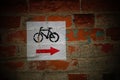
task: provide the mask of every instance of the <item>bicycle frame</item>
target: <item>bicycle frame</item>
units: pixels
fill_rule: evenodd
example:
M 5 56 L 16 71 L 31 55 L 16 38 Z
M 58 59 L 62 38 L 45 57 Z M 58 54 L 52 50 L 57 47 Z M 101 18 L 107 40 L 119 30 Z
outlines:
M 58 33 L 54 32 L 51 31 L 52 28 L 50 27 L 47 29 L 41 29 L 44 27 L 40 27 L 39 32 L 35 33 L 33 37 L 33 40 L 38 43 L 42 41 L 43 40 L 43 36 L 47 39 L 48 39 L 52 42 L 57 42 L 59 39 L 59 37 Z M 48 31 L 46 33 L 42 32 L 44 31 Z
M 38 36 L 41 35 L 39 34 L 43 35 L 48 39 L 50 34 L 52 33 L 50 29 L 53 29 L 51 28 L 45 29 L 41 29 L 44 27 L 40 27 L 39 33 Z M 47 34 L 47 35 L 42 32 L 43 31 L 48 31 Z

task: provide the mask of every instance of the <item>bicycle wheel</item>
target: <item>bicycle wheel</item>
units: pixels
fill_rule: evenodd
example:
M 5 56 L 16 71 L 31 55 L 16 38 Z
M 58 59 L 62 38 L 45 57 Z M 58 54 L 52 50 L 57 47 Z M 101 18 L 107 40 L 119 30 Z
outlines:
M 37 35 L 40 33 L 35 33 L 33 37 L 33 40 L 37 43 L 41 42 L 43 40 L 43 36 L 40 34 L 41 35 Z
M 56 32 L 52 32 L 54 33 L 51 33 L 49 38 L 51 42 L 57 42 L 59 40 L 59 36 Z

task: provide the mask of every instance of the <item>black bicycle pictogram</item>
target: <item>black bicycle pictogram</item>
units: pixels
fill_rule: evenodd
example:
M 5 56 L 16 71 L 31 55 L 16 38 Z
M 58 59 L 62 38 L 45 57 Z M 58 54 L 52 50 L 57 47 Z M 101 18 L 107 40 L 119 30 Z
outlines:
M 58 33 L 54 32 L 51 31 L 52 28 L 50 27 L 48 29 L 43 29 L 43 27 L 40 27 L 39 32 L 35 33 L 33 37 L 33 39 L 36 43 L 42 42 L 43 41 L 43 39 L 45 37 L 46 39 L 49 39 L 51 42 L 57 42 L 59 40 L 59 36 Z M 47 33 L 45 34 L 44 31 L 47 31 Z M 43 36 L 45 36 L 43 37 Z

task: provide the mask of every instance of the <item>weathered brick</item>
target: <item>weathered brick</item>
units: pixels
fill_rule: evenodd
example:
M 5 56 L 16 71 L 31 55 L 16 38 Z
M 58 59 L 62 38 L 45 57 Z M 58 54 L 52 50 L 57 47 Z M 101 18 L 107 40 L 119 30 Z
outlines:
M 17 31 L 9 32 L 6 37 L 6 41 L 11 43 L 14 42 L 24 42 L 25 44 L 26 40 L 26 31 L 24 30 L 21 30 Z
M 68 74 L 68 79 L 71 80 L 87 80 L 87 74 Z
M 0 57 L 3 57 L 1 58 L 6 57 L 14 57 L 16 54 L 16 46 L 0 46 L 0 52 L 1 50 L 0 55 Z
M 68 12 L 75 11 L 76 12 L 77 10 L 77 13 L 80 9 L 80 4 L 79 0 L 73 0 L 75 1 L 71 0 L 68 1 L 64 0 L 30 0 L 30 12 Z
M 68 52 L 69 54 L 73 54 L 76 50 L 76 47 L 74 46 L 68 46 Z
M 1 16 L 0 19 L 1 25 L 0 23 L 0 28 L 8 28 L 6 29 L 15 28 L 19 28 L 20 26 L 20 18 L 21 20 L 20 16 Z
M 110 28 L 111 27 L 118 27 L 120 25 L 119 21 L 120 17 L 120 15 L 116 13 L 117 14 L 113 13 L 115 14 L 109 14 L 111 13 L 107 14 L 97 14 L 96 17 L 96 27 Z
M 32 70 L 43 70 L 47 69 L 47 61 L 30 61 L 29 64 L 29 69 Z
M 119 38 L 120 34 L 119 35 L 120 31 L 120 28 L 118 27 L 114 27 L 116 28 L 110 28 L 106 29 L 106 33 L 107 37 L 110 37 L 112 39 L 110 40 L 115 40 L 116 41 L 120 40 L 120 36 Z
M 29 62 L 29 69 L 32 70 L 38 71 L 41 70 L 70 70 L 76 68 L 76 67 L 78 63 L 76 59 L 71 59 L 73 60 L 65 61 L 59 60 L 45 61 L 33 61 Z
M 50 61 L 49 63 L 49 67 L 54 70 L 66 70 L 68 68 L 69 64 L 69 62 L 63 61 Z
M 92 58 L 88 58 L 88 67 L 89 71 L 93 71 L 91 72 L 96 71 L 94 72 L 99 71 L 106 71 L 104 72 L 116 71 L 118 69 L 119 63 L 119 58 L 115 56 L 110 57 L 112 56 L 106 56 L 108 57 L 104 57 Z
M 96 46 L 101 46 L 101 51 L 105 53 L 108 53 L 112 51 L 113 49 L 113 44 L 107 43 L 105 44 L 93 44 Z
M 95 14 L 74 14 L 74 18 L 75 26 L 78 27 L 94 27 L 94 22 L 95 24 L 94 18 L 95 20 L 94 15 Z
M 29 18 L 28 17 L 28 21 L 45 21 L 45 16 L 33 16 Z
M 79 42 L 74 43 L 76 44 L 67 44 L 67 57 L 72 58 L 80 58 L 82 56 L 79 56 L 79 52 L 80 48 L 79 46 Z
M 102 11 L 106 12 L 104 11 L 110 11 L 114 12 L 117 11 L 115 12 L 120 11 L 119 4 L 120 3 L 116 0 L 112 1 L 113 0 L 82 0 L 81 3 L 81 7 L 83 11 L 87 11 L 100 12 L 104 12 Z
M 68 15 L 69 16 L 50 16 L 48 17 L 48 21 L 66 21 L 66 27 L 70 27 L 72 24 L 72 17 Z
M 11 0 L 13 1 L 5 0 L 1 0 L 0 3 L 0 11 L 3 13 L 9 13 L 7 12 L 12 13 L 17 13 L 15 12 L 20 13 L 26 13 L 27 11 L 27 4 L 26 0 Z
M 91 36 L 93 39 L 93 40 L 97 41 L 95 40 L 103 40 L 105 35 L 104 32 L 104 30 L 102 29 L 97 28 L 93 30 L 92 29 Z
M 66 70 L 75 69 L 78 63 L 77 59 L 71 59 L 73 60 L 63 61 L 62 60 L 50 61 L 48 63 L 49 69 L 56 70 Z
M 103 74 L 102 78 L 104 79 L 102 80 L 116 80 L 117 79 L 115 74 L 111 73 L 106 73 L 108 74 Z
M 67 74 L 65 73 L 56 73 L 53 72 L 45 74 L 45 79 L 43 80 L 49 80 L 47 79 L 52 80 L 67 80 Z
M 90 39 L 91 40 L 95 41 L 104 40 L 104 35 L 105 37 L 104 30 L 103 29 L 96 28 L 92 29 L 67 29 L 66 37 L 67 35 L 67 41 L 81 41 L 82 39 L 82 41 Z
M 20 80 L 27 80 L 25 79 L 32 80 L 42 80 L 44 77 L 42 73 L 38 73 L 30 72 L 17 72 L 17 79 Z
M 9 62 L 5 62 L 4 65 L 7 69 L 14 70 L 20 70 L 24 68 L 25 64 L 23 61 L 7 61 Z

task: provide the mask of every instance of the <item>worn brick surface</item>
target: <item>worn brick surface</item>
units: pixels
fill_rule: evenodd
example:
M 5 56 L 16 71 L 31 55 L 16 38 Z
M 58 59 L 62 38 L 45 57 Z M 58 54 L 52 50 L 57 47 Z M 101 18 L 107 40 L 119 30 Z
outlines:
M 97 46 L 101 46 L 101 51 L 105 53 L 110 53 L 113 49 L 113 44 L 107 43 L 105 44 L 94 44 Z
M 94 22 L 95 24 L 94 19 L 95 21 L 94 16 L 94 14 L 74 14 L 74 17 L 75 27 L 91 27 L 89 28 L 94 27 Z
M 120 28 L 118 27 L 114 28 L 110 28 L 106 29 L 106 33 L 107 37 L 111 39 L 111 40 L 115 40 L 116 41 L 120 40 L 120 37 L 117 36 L 120 36 L 119 31 L 120 33 Z
M 103 57 L 93 58 L 89 58 L 88 61 L 88 68 L 90 72 L 97 72 L 95 71 L 104 72 L 119 72 L 117 70 L 118 68 L 116 67 L 120 65 L 119 64 L 118 57 L 115 57 L 111 56 L 113 57 L 109 56 L 107 57 Z
M 16 46 L 0 46 L 0 56 L 1 58 L 8 57 L 14 57 L 16 54 Z
M 20 80 L 27 80 L 25 79 L 34 80 L 40 80 L 44 79 L 44 77 L 42 73 L 38 73 L 30 72 L 20 72 L 16 74 L 17 78 L 15 79 Z
M 87 80 L 87 74 L 68 74 L 68 76 L 69 80 Z
M 78 63 L 76 59 L 74 59 L 72 60 L 64 61 L 60 60 L 46 61 L 30 61 L 29 64 L 29 69 L 34 71 L 47 70 L 69 70 L 78 68 L 76 67 Z
M 75 12 L 80 10 L 80 4 L 79 0 L 73 0 L 75 1 L 71 0 L 66 0 L 68 1 L 64 0 L 51 0 L 53 1 L 49 0 L 30 0 L 30 12 L 70 12 L 75 11 Z
M 97 14 L 96 17 L 96 24 L 97 22 L 96 27 L 110 28 L 111 27 L 118 27 L 120 25 L 119 21 L 120 17 L 120 15 L 116 13 L 117 14 L 113 13 L 114 14 L 110 13 L 105 13 L 107 14 L 103 13 L 105 14 Z
M 54 80 L 66 80 L 67 78 L 67 74 L 65 73 L 57 73 L 51 72 L 53 73 L 46 73 L 45 76 L 45 80 L 49 80 L 47 79 Z
M 32 16 L 30 17 L 29 17 L 27 21 L 45 21 L 45 18 L 47 17 L 43 16 Z
M 8 62 L 4 62 L 3 65 L 6 69 L 11 70 L 15 70 L 13 71 L 17 70 L 21 70 L 25 69 L 25 62 L 23 61 L 6 61 Z
M 103 29 L 96 28 L 94 29 L 68 29 L 67 32 L 66 37 L 67 35 L 67 40 L 70 41 L 75 41 L 86 40 L 90 39 L 94 41 L 104 40 L 104 38 L 105 34 Z
M 27 4 L 26 0 L 11 0 L 13 1 L 5 0 L 1 0 L 0 3 L 0 11 L 3 13 L 9 13 L 7 12 L 12 13 L 26 13 L 27 11 Z
M 20 42 L 25 43 L 26 41 L 26 31 L 25 30 L 21 30 L 19 31 L 15 31 L 9 32 L 6 36 L 6 41 L 10 43 L 15 42 L 19 43 Z
M 20 26 L 20 18 L 21 20 L 20 16 L 0 16 L 0 20 L 1 24 L 0 25 L 0 30 L 2 28 L 6 29 L 15 28 L 19 28 Z
M 119 80 L 120 78 L 117 74 L 113 73 L 105 73 L 102 75 L 102 79 L 105 80 Z
M 74 54 L 76 51 L 77 47 L 75 46 L 69 45 L 67 48 L 68 51 L 66 51 L 70 54 Z
M 114 12 L 118 12 L 120 10 L 119 6 L 118 2 L 119 3 L 117 0 L 111 1 L 113 0 L 84 0 L 80 1 L 83 2 L 81 4 L 82 10 L 88 12 L 86 11 L 99 12 L 111 12 L 109 11 Z
M 50 16 L 48 17 L 48 21 L 66 21 L 66 27 L 70 27 L 72 24 L 72 18 L 69 14 L 68 16 Z

